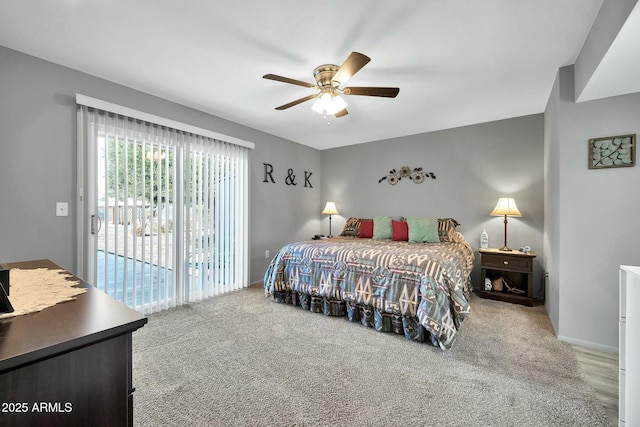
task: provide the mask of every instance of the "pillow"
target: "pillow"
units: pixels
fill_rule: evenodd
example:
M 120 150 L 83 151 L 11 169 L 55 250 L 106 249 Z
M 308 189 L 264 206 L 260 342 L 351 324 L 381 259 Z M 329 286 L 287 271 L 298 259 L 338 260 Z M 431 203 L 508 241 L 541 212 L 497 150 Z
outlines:
M 438 218 L 438 232 L 441 242 L 458 242 L 462 241 L 461 237 L 455 228 L 461 224 L 458 221 L 452 218 Z
M 398 221 L 392 220 L 392 239 L 395 241 L 408 241 L 408 226 L 407 222 L 403 221 Z
M 382 216 L 378 216 L 373 218 L 374 226 L 373 235 L 373 239 L 392 239 L 392 221 L 390 217 Z
M 437 218 L 407 218 L 408 228 L 408 240 L 412 243 L 440 243 L 439 232 L 439 222 Z
M 371 238 L 373 237 L 374 225 L 374 221 L 369 219 L 360 219 L 359 236 L 361 238 Z
M 358 237 L 360 232 L 360 218 L 350 217 L 346 222 L 342 231 L 341 236 L 345 236 Z

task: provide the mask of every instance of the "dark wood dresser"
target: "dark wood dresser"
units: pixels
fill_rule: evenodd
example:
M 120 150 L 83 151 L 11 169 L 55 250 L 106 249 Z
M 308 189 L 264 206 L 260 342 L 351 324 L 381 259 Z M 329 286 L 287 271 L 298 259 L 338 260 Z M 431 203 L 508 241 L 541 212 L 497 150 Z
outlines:
M 0 425 L 7 426 L 45 425 L 50 426 L 133 426 L 132 333 L 147 323 L 147 318 L 82 281 L 80 285 L 88 288 L 87 292 L 79 295 L 75 301 L 61 303 L 33 314 L 0 319 Z M 42 268 L 59 269 L 60 267 L 48 260 L 9 263 L 10 268 Z

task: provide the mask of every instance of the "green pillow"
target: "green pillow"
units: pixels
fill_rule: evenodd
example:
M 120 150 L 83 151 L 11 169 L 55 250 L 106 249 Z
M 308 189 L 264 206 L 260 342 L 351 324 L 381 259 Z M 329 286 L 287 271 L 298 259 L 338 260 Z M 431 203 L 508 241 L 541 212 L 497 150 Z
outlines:
M 390 217 L 384 216 L 379 216 L 373 218 L 374 224 L 373 239 L 392 239 L 392 221 Z
M 407 218 L 409 239 L 409 243 L 438 243 L 440 242 L 438 230 L 438 218 Z

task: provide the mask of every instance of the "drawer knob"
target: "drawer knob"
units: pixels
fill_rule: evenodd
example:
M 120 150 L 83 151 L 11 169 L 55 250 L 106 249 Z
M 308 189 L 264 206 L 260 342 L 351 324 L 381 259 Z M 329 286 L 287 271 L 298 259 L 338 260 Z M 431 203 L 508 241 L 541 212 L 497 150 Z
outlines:
M 505 264 L 503 265 L 507 265 L 510 263 L 507 261 L 502 262 Z

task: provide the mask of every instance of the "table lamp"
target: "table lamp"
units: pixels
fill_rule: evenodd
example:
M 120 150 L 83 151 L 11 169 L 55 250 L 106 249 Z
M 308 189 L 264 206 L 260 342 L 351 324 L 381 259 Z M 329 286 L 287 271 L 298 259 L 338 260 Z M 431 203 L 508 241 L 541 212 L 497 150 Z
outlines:
M 339 214 L 335 205 L 335 202 L 329 202 L 331 201 L 327 202 L 321 214 L 325 214 L 329 215 L 329 233 L 328 237 L 333 237 L 331 234 L 331 215 L 335 215 Z
M 507 216 L 519 217 L 523 217 L 520 211 L 519 211 L 513 198 L 499 198 L 497 205 L 494 209 L 490 214 L 492 216 L 504 216 L 504 246 L 499 250 L 504 251 L 512 251 L 507 245 Z

